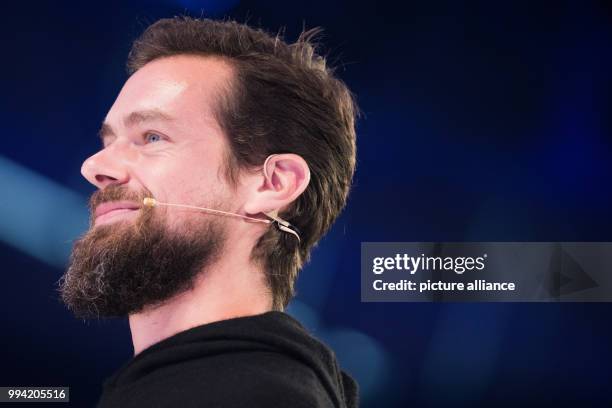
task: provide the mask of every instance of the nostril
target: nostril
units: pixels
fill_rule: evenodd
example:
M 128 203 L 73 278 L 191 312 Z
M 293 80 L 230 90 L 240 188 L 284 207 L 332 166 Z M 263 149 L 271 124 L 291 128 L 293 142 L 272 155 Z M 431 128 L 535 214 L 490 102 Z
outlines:
M 95 176 L 96 181 L 101 182 L 103 182 L 107 180 L 116 181 L 117 179 L 112 177 L 98 174 L 98 175 Z

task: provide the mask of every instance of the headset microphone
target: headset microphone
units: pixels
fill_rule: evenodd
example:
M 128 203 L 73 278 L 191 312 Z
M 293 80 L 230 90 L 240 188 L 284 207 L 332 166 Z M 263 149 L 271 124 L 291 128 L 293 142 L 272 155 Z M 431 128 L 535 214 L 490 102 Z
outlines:
M 277 211 L 267 213 L 263 213 L 271 219 L 261 219 L 224 211 L 188 205 L 167 203 L 160 202 L 155 199 L 147 196 L 143 201 L 144 206 L 151 207 L 160 206 L 158 205 L 200 210 L 212 214 L 240 218 L 248 220 L 252 222 L 256 222 L 276 225 L 279 230 L 293 234 L 300 242 L 300 239 L 297 228 L 286 221 L 278 217 Z

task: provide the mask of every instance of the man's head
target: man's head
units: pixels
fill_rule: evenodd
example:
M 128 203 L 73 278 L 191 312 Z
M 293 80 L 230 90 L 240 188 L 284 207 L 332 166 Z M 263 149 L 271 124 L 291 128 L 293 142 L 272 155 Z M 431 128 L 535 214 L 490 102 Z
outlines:
M 252 263 L 260 266 L 275 309 L 282 309 L 292 298 L 295 278 L 314 245 L 329 228 L 345 204 L 355 166 L 355 106 L 347 87 L 332 75 L 323 58 L 317 55 L 305 34 L 293 45 L 239 23 L 186 18 L 163 19 L 149 27 L 133 46 L 128 60 L 129 78 L 107 116 L 101 131 L 104 148 L 83 163 L 82 174 L 99 189 L 91 199 L 92 212 L 104 213 L 102 203 L 124 201 L 124 206 L 137 208 L 112 212 L 95 218 L 89 232 L 75 244 L 70 268 L 62 284 L 62 294 L 67 304 L 80 314 L 119 315 L 141 311 L 146 306 L 160 303 L 192 286 L 195 276 L 219 259 L 239 239 L 253 240 L 247 254 Z M 148 195 L 164 202 L 195 205 L 256 217 L 273 210 L 300 230 L 300 240 L 273 227 L 189 211 L 141 207 L 142 199 Z M 267 157 L 273 154 L 265 173 L 262 168 Z

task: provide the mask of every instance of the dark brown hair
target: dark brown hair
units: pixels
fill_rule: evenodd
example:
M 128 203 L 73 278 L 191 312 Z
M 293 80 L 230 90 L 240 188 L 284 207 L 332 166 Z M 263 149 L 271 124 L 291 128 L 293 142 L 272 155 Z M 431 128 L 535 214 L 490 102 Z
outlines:
M 278 215 L 299 228 L 301 239 L 299 243 L 294 236 L 271 228 L 261 237 L 252 252 L 251 258 L 263 266 L 272 295 L 274 308 L 281 311 L 294 296 L 294 283 L 300 269 L 308 259 L 311 249 L 330 227 L 345 205 L 356 165 L 355 128 L 356 104 L 346 85 L 336 77 L 324 58 L 317 53 L 311 39 L 319 30 L 304 31 L 295 43 L 288 44 L 279 35 L 273 36 L 262 30 L 232 21 L 218 21 L 185 17 L 177 17 L 156 21 L 135 41 L 128 57 L 128 70 L 131 74 L 155 59 L 177 55 L 196 55 L 223 58 L 235 69 L 235 76 L 226 93 L 219 101 L 217 119 L 229 139 L 231 150 L 227 162 L 227 178 L 235 184 L 240 170 L 251 170 L 261 166 L 268 155 L 276 153 L 293 153 L 301 156 L 308 164 L 311 174 L 310 184 L 301 196 Z

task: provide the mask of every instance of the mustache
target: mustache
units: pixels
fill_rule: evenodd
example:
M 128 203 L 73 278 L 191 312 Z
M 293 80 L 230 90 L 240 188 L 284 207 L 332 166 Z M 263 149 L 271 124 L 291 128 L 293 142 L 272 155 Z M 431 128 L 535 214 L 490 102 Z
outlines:
M 130 190 L 128 187 L 119 185 L 112 185 L 100 190 L 95 191 L 90 197 L 88 205 L 90 214 L 94 214 L 97 207 L 101 204 L 114 201 L 130 201 L 141 204 L 146 197 L 153 197 L 150 191 L 146 189 L 139 191 Z

